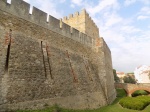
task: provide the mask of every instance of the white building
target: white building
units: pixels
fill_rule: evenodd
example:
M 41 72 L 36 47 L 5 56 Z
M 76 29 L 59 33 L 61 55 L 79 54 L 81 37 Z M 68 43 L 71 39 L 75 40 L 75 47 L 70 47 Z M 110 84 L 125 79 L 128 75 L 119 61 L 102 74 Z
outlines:
M 138 67 L 137 67 L 134 72 L 135 78 L 137 79 L 137 83 L 150 83 L 150 66 L 143 65 Z
M 116 72 L 116 73 L 120 80 L 120 83 L 124 83 L 123 77 L 124 78 L 126 76 L 124 72 Z

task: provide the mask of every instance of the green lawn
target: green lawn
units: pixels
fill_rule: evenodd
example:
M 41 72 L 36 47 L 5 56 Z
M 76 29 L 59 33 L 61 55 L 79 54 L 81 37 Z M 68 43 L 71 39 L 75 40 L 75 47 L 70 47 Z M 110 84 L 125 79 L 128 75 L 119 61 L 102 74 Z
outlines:
M 117 89 L 117 97 L 116 99 L 111 105 L 103 107 L 98 109 L 92 110 L 71 110 L 59 108 L 58 106 L 53 106 L 55 107 L 48 108 L 44 110 L 27 111 L 16 111 L 19 112 L 150 112 L 150 105 L 148 106 L 143 110 L 142 111 L 132 110 L 121 107 L 119 103 L 118 103 L 120 99 L 126 96 L 126 94 L 124 90 L 122 89 Z

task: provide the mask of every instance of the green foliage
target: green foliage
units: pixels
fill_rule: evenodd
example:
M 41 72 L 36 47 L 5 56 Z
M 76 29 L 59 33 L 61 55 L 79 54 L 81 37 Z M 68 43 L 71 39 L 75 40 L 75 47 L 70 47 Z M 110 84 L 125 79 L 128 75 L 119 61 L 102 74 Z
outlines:
M 123 89 L 116 89 L 117 93 L 117 97 L 125 97 L 126 95 L 126 91 Z
M 126 83 L 130 83 L 135 84 L 136 82 L 136 81 L 132 76 L 128 75 L 129 76 L 125 76 L 123 79 L 125 84 Z
M 139 96 L 137 97 L 126 97 L 121 99 L 119 103 L 122 107 L 135 110 L 142 110 L 147 106 L 150 104 L 150 97 L 148 96 Z
M 142 90 L 139 90 L 135 91 L 132 95 L 132 97 L 134 97 L 142 95 L 146 95 L 150 94 L 146 91 Z
M 114 78 L 115 82 L 120 82 L 120 80 L 116 73 L 116 71 L 117 70 L 113 69 Z
M 130 72 L 128 73 L 126 74 L 133 74 L 134 76 L 134 72 Z

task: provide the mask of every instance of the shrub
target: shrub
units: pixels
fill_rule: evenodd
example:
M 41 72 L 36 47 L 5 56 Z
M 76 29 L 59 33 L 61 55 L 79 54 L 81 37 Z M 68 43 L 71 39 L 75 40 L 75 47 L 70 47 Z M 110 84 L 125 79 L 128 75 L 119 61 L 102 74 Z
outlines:
M 134 97 L 128 97 L 122 98 L 119 102 L 120 105 L 125 108 L 137 110 L 142 110 L 147 106 L 150 104 L 150 97 L 148 96 L 140 96 L 136 97 L 132 98 Z
M 146 95 L 150 94 L 146 91 L 142 90 L 137 90 L 139 91 L 135 91 L 132 95 L 132 97 L 135 97 L 141 95 Z

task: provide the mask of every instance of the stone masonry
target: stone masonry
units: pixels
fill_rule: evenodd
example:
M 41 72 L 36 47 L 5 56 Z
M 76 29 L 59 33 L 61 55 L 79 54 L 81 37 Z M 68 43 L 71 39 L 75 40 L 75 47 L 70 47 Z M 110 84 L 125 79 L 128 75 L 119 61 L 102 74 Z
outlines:
M 63 20 L 59 20 L 34 7 L 33 6 L 32 14 L 29 14 L 30 5 L 22 0 L 11 0 L 11 4 L 7 4 L 7 0 L 0 0 L 0 110 L 5 110 L 10 109 L 14 110 L 19 109 L 40 109 L 45 107 L 46 105 L 50 106 L 57 104 L 63 107 L 75 109 L 96 108 L 110 104 L 114 100 L 116 96 L 114 85 L 113 73 L 112 68 L 111 53 L 108 47 L 103 38 L 100 38 L 97 26 L 95 24 L 84 9 L 80 14 L 78 13 L 78 17 L 82 15 L 85 18 L 78 22 L 83 22 L 83 24 L 78 24 L 74 25 Z M 49 16 L 49 19 L 47 23 L 47 16 Z M 74 15 L 70 17 L 75 18 Z M 71 21 L 76 21 L 72 19 Z
M 64 17 L 62 20 L 63 22 L 73 27 L 89 36 L 93 38 L 94 39 L 98 38 L 99 36 L 99 29 L 93 21 L 89 15 L 84 8 L 80 13 L 78 12 L 77 12 L 73 15 L 74 14 L 70 14 L 69 17 Z

